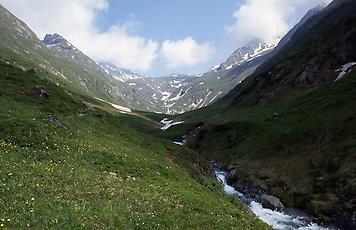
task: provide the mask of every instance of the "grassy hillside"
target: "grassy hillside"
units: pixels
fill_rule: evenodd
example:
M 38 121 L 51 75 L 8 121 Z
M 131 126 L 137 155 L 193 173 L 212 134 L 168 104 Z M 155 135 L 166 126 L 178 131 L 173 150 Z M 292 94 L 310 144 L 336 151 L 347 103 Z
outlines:
M 26 228 L 37 229 L 47 228 L 54 229 L 178 229 L 230 229 L 238 227 L 240 229 L 264 229 L 268 228 L 247 211 L 240 202 L 224 195 L 220 184 L 200 171 L 205 168 L 205 162 L 193 152 L 134 130 L 134 124 L 141 119 L 114 112 L 100 110 L 92 105 L 100 102 L 87 101 L 56 86 L 46 80 L 42 80 L 32 72 L 25 72 L 9 65 L 0 63 L 0 160 L 1 164 L 0 175 L 0 226 L 12 229 Z M 33 92 L 40 87 L 50 93 L 49 99 Z

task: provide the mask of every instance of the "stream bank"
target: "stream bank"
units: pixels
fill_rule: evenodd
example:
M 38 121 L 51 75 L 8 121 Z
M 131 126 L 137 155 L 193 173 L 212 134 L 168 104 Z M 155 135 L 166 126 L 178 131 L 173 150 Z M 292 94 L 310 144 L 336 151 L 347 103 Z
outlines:
M 280 230 L 333 230 L 336 228 L 322 226 L 317 223 L 316 219 L 308 215 L 302 211 L 297 209 L 289 208 L 285 208 L 278 210 L 274 210 L 262 207 L 264 206 L 252 198 L 246 196 L 240 192 L 235 190 L 235 188 L 227 184 L 227 173 L 218 169 L 214 169 L 216 178 L 224 184 L 224 191 L 229 195 L 237 196 L 240 200 L 244 202 L 251 211 L 260 219 L 271 226 L 273 229 Z

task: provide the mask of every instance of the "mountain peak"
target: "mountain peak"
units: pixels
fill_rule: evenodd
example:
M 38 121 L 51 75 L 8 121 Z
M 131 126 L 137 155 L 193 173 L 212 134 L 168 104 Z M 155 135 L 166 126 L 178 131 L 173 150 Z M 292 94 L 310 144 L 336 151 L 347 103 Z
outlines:
M 56 33 L 52 34 L 46 34 L 42 42 L 49 47 L 55 47 L 58 49 L 63 50 L 63 49 L 76 51 L 77 49 L 62 36 Z
M 44 43 L 47 45 L 51 45 L 56 44 L 63 41 L 66 41 L 66 39 L 65 39 L 60 35 L 56 33 L 54 34 L 46 34 L 43 40 L 43 44 Z
M 212 67 L 211 72 L 215 72 L 221 70 L 229 70 L 233 68 L 235 66 L 251 61 L 256 58 L 261 56 L 271 51 L 276 45 L 275 43 L 271 44 L 269 44 L 265 42 L 260 39 L 256 38 L 247 43 L 245 46 L 241 47 L 234 51 L 226 61 L 220 65 L 219 65 Z
M 233 53 L 224 64 L 224 67 L 228 68 L 228 66 L 240 64 L 240 63 L 251 60 L 259 56 L 260 56 L 266 52 L 269 51 L 275 47 L 274 43 L 270 45 L 260 39 L 253 39 L 243 47 L 240 48 L 233 52 Z

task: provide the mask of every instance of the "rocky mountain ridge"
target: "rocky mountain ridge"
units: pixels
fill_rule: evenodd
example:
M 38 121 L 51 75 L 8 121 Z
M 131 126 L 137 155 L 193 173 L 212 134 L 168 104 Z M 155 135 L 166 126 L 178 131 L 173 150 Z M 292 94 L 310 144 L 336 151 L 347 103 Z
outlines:
M 211 71 L 217 71 L 223 69 L 227 70 L 231 69 L 235 66 L 243 63 L 251 61 L 256 58 L 260 56 L 262 56 L 268 53 L 275 48 L 277 44 L 268 44 L 260 39 L 254 39 L 241 48 L 239 48 L 232 53 L 225 62 L 219 65 L 212 68 Z
M 68 59 L 82 66 L 85 70 L 93 72 L 106 78 L 111 85 L 116 87 L 112 90 L 104 90 L 111 99 L 120 96 L 125 101 L 127 105 L 136 110 L 173 114 L 182 113 L 204 107 L 214 102 L 228 93 L 231 89 L 242 81 L 247 76 L 260 64 L 265 60 L 266 54 L 274 47 L 267 47 L 267 44 L 257 40 L 239 49 L 230 57 L 226 63 L 221 64 L 221 67 L 225 66 L 230 63 L 226 68 L 220 68 L 206 73 L 193 75 L 174 74 L 164 77 L 145 77 L 109 63 L 97 63 L 83 53 L 59 34 L 48 35 L 44 38 L 43 42 L 48 48 L 60 53 Z M 85 80 L 81 80 L 81 85 L 86 86 Z
M 268 53 L 273 50 L 274 46 L 270 46 L 260 40 L 255 40 L 245 46 L 236 50 L 224 63 L 213 69 L 207 72 L 194 75 L 174 74 L 163 77 L 145 77 L 134 74 L 128 71 L 124 72 L 119 68 L 111 64 L 102 64 L 101 67 L 115 79 L 121 81 L 136 94 L 145 99 L 150 105 L 146 110 L 154 112 L 172 114 L 179 114 L 204 107 L 215 102 L 220 98 L 227 94 L 234 86 L 241 83 L 243 79 L 253 72 L 256 67 L 265 61 L 268 57 Z M 151 106 L 156 107 L 151 110 Z

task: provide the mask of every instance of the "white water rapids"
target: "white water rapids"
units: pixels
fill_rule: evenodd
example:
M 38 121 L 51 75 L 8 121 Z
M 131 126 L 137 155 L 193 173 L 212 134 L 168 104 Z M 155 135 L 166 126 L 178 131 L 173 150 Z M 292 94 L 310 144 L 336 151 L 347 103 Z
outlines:
M 224 184 L 224 190 L 227 194 L 237 196 L 244 202 L 245 202 L 250 210 L 260 219 L 269 225 L 274 229 L 279 230 L 331 230 L 332 228 L 323 227 L 314 222 L 311 218 L 302 212 L 294 209 L 287 209 L 283 211 L 274 211 L 269 209 L 263 208 L 261 204 L 253 200 L 247 198 L 241 193 L 237 191 L 231 186 L 226 183 L 226 173 L 222 171 L 215 171 L 216 178 Z

